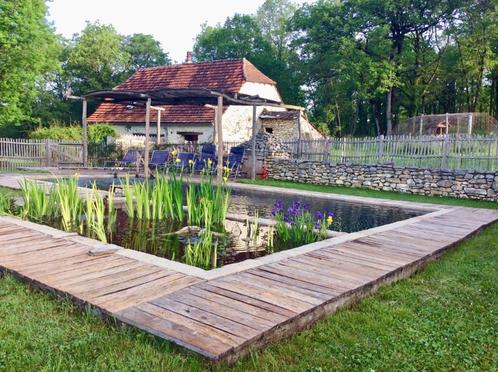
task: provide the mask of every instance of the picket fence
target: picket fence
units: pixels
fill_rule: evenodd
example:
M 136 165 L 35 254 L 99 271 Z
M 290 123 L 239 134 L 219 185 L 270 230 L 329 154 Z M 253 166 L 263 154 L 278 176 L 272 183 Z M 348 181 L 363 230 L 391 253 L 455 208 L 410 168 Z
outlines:
M 0 169 L 5 170 L 12 170 L 21 167 L 56 167 L 66 165 L 73 165 L 78 166 L 83 164 L 83 146 L 82 142 L 72 141 L 44 140 L 22 139 L 0 138 Z
M 466 170 L 473 170 L 494 172 L 498 170 L 498 135 L 450 135 L 437 136 L 386 136 L 358 138 L 331 138 L 320 140 L 306 140 L 289 142 L 285 143 L 294 158 L 341 164 L 345 163 L 358 164 L 383 164 L 388 163 L 400 166 L 439 169 Z

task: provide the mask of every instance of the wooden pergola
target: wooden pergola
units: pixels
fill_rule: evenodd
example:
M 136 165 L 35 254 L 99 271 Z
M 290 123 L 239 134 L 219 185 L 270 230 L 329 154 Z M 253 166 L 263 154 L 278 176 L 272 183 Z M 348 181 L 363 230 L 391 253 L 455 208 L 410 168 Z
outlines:
M 300 119 L 303 108 L 299 106 L 287 105 L 280 102 L 249 95 L 237 93 L 230 93 L 205 89 L 172 89 L 168 88 L 150 91 L 131 91 L 107 90 L 91 92 L 81 96 L 82 104 L 83 150 L 84 166 L 88 166 L 88 141 L 87 118 L 87 101 L 92 100 L 109 102 L 126 105 L 145 106 L 145 140 L 144 163 L 144 176 L 149 177 L 149 160 L 150 146 L 149 142 L 150 132 L 150 113 L 152 108 L 158 110 L 157 133 L 159 141 L 160 133 L 160 105 L 194 105 L 209 106 L 215 108 L 215 128 L 218 151 L 217 181 L 221 183 L 223 172 L 223 139 L 222 120 L 224 104 L 244 106 L 252 106 L 252 158 L 251 175 L 254 180 L 256 173 L 256 149 L 257 117 L 256 110 L 257 106 L 266 106 L 277 107 L 299 111 L 298 120 L 298 137 L 301 138 L 301 123 Z

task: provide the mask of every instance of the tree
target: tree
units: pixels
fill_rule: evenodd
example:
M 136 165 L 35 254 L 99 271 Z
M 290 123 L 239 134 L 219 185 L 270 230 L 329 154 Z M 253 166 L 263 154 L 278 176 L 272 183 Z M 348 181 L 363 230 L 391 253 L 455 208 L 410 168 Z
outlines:
M 197 61 L 201 61 L 233 58 L 245 58 L 251 61 L 258 69 L 277 82 L 282 97 L 285 102 L 297 104 L 301 103 L 300 80 L 291 67 L 287 57 L 278 60 L 277 54 L 270 41 L 263 34 L 254 16 L 236 14 L 232 18 L 228 18 L 223 25 L 212 26 L 204 25 L 201 32 L 197 35 L 194 47 L 194 57 Z
M 289 0 L 266 0 L 258 9 L 255 16 L 255 19 L 263 35 L 272 45 L 276 53 L 278 59 L 285 59 L 285 53 L 289 51 L 288 47 L 292 39 L 292 34 L 289 30 L 288 23 L 296 10 L 295 4 Z
M 44 0 L 20 0 L 16 1 L 0 0 L 0 130 L 3 135 L 17 135 L 31 124 L 36 123 L 37 119 L 33 115 L 32 106 L 39 93 L 45 86 L 47 75 L 57 69 L 57 60 L 59 51 L 57 41 L 52 28 L 48 24 L 45 17 L 47 10 Z
M 96 23 L 88 23 L 84 30 L 79 34 L 75 35 L 68 46 L 67 57 L 65 68 L 67 78 L 70 79 L 70 85 L 73 91 L 77 95 L 96 90 L 110 89 L 122 82 L 128 76 L 130 65 L 130 56 L 122 47 L 123 37 L 117 33 L 113 26 Z
M 161 65 L 172 64 L 168 54 L 162 50 L 160 43 L 154 39 L 152 35 L 141 34 L 135 34 L 125 37 L 123 43 L 124 50 L 130 55 L 130 72 L 134 72 L 141 68 L 159 66 Z
M 268 55 L 271 54 L 271 46 L 264 38 L 254 18 L 248 15 L 235 14 L 232 18 L 228 18 L 223 25 L 212 26 L 204 25 L 199 35 L 197 35 L 194 47 L 194 55 L 195 59 L 200 61 L 209 60 L 243 58 L 251 59 L 255 64 L 258 61 L 264 62 Z

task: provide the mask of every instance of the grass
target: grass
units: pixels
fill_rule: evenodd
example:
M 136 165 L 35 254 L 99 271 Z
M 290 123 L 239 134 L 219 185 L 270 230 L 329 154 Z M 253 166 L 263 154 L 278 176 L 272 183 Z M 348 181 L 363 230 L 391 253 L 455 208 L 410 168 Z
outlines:
M 498 238 L 498 224 L 494 224 L 479 235 L 462 243 L 454 250 L 439 260 L 428 265 L 423 272 L 403 281 L 382 288 L 375 294 L 354 305 L 318 323 L 310 329 L 250 355 L 232 366 L 222 365 L 213 366 L 197 356 L 142 332 L 123 327 L 114 327 L 88 312 L 76 309 L 68 302 L 53 299 L 50 295 L 37 291 L 7 275 L 0 279 L 0 370 L 158 370 L 193 371 L 216 370 L 320 371 L 333 370 L 494 370 L 498 364 L 496 324 L 498 305 Z M 482 206 L 477 202 L 465 201 L 465 205 Z
M 384 191 L 372 190 L 364 188 L 356 188 L 336 186 L 307 184 L 287 181 L 267 180 L 244 180 L 237 181 L 241 183 L 278 187 L 295 189 L 307 191 L 313 191 L 346 195 L 385 199 L 424 203 L 459 206 L 479 208 L 498 209 L 498 204 L 497 202 L 466 199 L 450 197 L 440 197 L 428 196 L 405 193 Z

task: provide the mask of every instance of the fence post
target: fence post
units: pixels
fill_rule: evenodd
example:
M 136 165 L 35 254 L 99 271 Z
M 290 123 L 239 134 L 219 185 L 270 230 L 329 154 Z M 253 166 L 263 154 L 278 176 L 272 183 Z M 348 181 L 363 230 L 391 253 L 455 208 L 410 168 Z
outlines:
M 470 135 L 472 134 L 473 126 L 473 115 L 474 114 L 470 113 L 468 119 L 468 134 Z
M 423 133 L 423 120 L 424 114 L 421 114 L 420 116 L 419 131 L 419 132 L 420 137 Z
M 330 147 L 328 136 L 325 140 L 324 146 L 323 149 L 323 163 L 328 163 L 329 161 L 329 145 Z
M 51 167 L 51 160 L 52 156 L 51 149 L 51 143 L 49 139 L 45 140 L 46 164 L 47 167 Z
M 441 166 L 442 169 L 448 169 L 448 165 L 449 149 L 449 135 L 445 135 L 444 138 L 443 146 L 443 150 Z
M 384 135 L 381 134 L 379 137 L 378 143 L 377 162 L 379 164 L 383 162 L 384 150 Z

